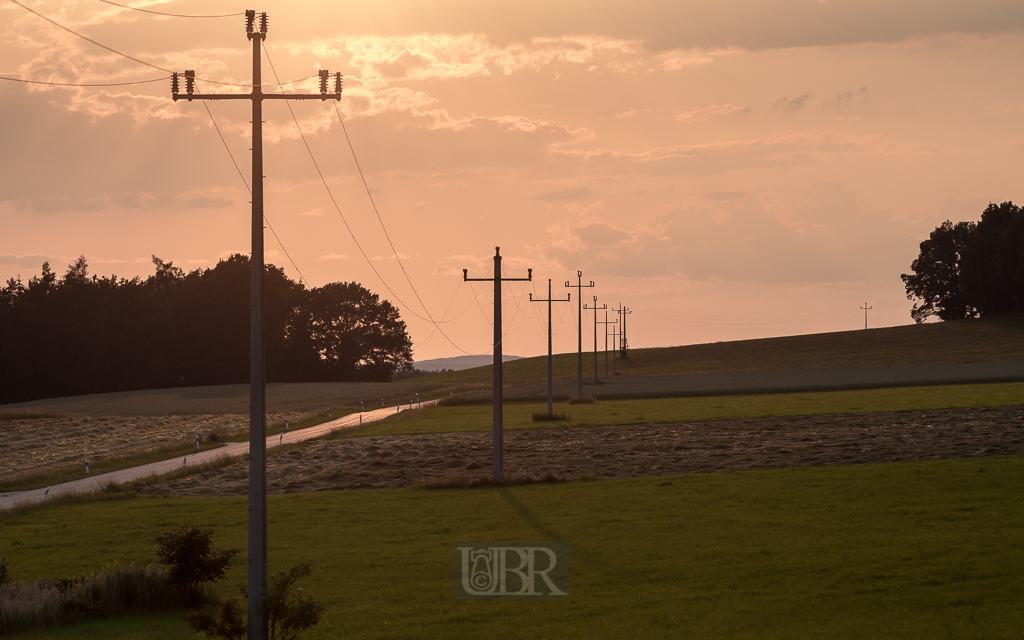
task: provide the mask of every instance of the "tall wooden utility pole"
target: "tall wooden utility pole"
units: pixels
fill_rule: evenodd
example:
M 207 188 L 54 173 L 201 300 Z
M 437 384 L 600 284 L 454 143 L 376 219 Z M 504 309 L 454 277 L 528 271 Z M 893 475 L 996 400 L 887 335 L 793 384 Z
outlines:
M 631 314 L 631 310 L 623 306 L 620 301 L 620 305 L 618 309 L 612 309 L 619 314 L 620 321 L 619 324 L 620 325 L 619 346 L 620 351 L 619 358 L 628 358 L 626 334 L 626 315 Z
M 468 269 L 463 269 L 464 275 L 464 281 L 494 281 L 494 323 L 493 374 L 493 411 L 492 434 L 492 472 L 494 480 L 501 480 L 503 476 L 503 407 L 502 352 L 501 281 L 532 281 L 532 268 L 528 270 L 528 278 L 501 278 L 501 264 L 500 247 L 496 247 L 496 253 L 494 259 L 494 278 L 468 278 Z
M 268 577 L 267 552 L 266 449 L 266 412 L 263 287 L 264 269 L 264 246 L 263 227 L 264 213 L 263 190 L 262 100 L 308 99 L 341 100 L 341 73 L 335 73 L 334 93 L 327 93 L 329 71 L 319 71 L 320 94 L 264 94 L 261 85 L 261 45 L 267 35 L 267 13 L 260 13 L 257 31 L 255 10 L 246 10 L 246 35 L 252 43 L 252 91 L 248 94 L 195 94 L 195 71 L 185 71 L 186 95 L 179 94 L 179 74 L 172 74 L 172 98 L 176 101 L 180 99 L 222 100 L 243 99 L 252 101 L 252 202 L 251 231 L 252 235 L 250 329 L 250 444 L 247 618 L 249 640 L 265 640 L 267 636 L 267 614 L 264 604 Z
M 597 296 L 593 296 L 594 307 L 589 307 L 585 304 L 582 308 L 594 311 L 594 384 L 598 384 L 598 351 L 597 328 L 598 321 L 597 318 L 597 311 L 600 310 L 607 309 L 607 303 L 600 307 L 597 306 Z
M 605 305 L 605 319 L 599 323 L 605 326 L 604 336 L 605 340 L 604 351 L 604 355 L 605 377 L 608 377 L 608 325 L 617 325 L 618 320 L 609 321 L 608 318 L 607 305 Z
M 548 302 L 548 417 L 553 416 L 553 366 L 552 343 L 552 310 L 551 303 L 555 301 L 570 301 L 571 297 L 571 293 L 567 295 L 567 299 L 552 299 L 551 295 L 551 279 L 548 279 L 548 299 L 533 299 L 530 293 L 530 301 L 535 302 Z
M 583 397 L 582 354 L 582 288 L 591 288 L 595 286 L 594 282 L 590 281 L 589 285 L 582 285 L 582 271 L 577 270 L 578 280 L 578 285 L 571 285 L 569 280 L 565 282 L 565 288 L 578 288 L 578 397 Z

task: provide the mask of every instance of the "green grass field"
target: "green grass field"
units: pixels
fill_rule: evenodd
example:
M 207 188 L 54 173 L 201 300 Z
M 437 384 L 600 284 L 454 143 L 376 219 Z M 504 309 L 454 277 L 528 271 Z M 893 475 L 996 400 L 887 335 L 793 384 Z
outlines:
M 505 429 L 543 428 L 589 425 L 617 425 L 738 419 L 750 419 L 782 416 L 980 407 L 1010 406 L 1024 403 L 1024 383 L 988 384 L 913 387 L 804 393 L 623 400 L 603 400 L 593 404 L 555 403 L 555 412 L 567 415 L 571 419 L 554 422 L 533 422 L 532 413 L 547 411 L 547 403 L 505 403 L 503 422 Z M 341 437 L 488 430 L 492 428 L 492 406 L 488 405 L 439 406 L 428 410 L 404 412 L 363 428 L 340 432 L 329 437 Z
M 758 638 L 833 637 L 838 638 L 1019 637 L 1024 630 L 1021 612 L 1024 515 L 1019 508 L 1024 459 L 1015 457 L 789 469 L 471 490 L 378 490 L 271 496 L 269 540 L 272 571 L 310 560 L 317 569 L 300 585 L 329 606 L 323 620 L 305 638 Z M 48 505 L 0 515 L 0 553 L 9 559 L 14 580 L 95 571 L 112 562 L 154 562 L 155 535 L 189 518 L 215 528 L 218 545 L 245 547 L 246 508 L 243 499 L 138 498 Z M 571 545 L 569 599 L 557 601 L 457 601 L 456 543 L 562 541 Z M 20 637 L 29 638 L 193 638 L 177 616 L 132 617 Z M 239 556 L 219 591 L 228 596 L 243 577 L 244 557 Z

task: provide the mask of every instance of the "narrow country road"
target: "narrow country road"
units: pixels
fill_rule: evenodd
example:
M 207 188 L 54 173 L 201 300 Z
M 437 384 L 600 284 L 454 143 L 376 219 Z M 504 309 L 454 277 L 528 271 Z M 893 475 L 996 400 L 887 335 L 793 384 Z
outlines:
M 249 441 L 227 444 L 223 446 L 189 455 L 106 473 L 94 475 L 72 481 L 50 486 L 48 493 L 46 487 L 24 491 L 0 493 L 0 509 L 6 509 L 24 503 L 39 502 L 62 495 L 76 493 L 87 493 L 101 488 L 111 482 L 122 484 L 150 476 L 165 474 L 183 467 L 207 463 L 222 457 L 237 457 L 246 455 L 249 451 Z M 267 448 L 308 440 L 334 431 L 351 428 L 381 420 L 385 417 L 414 408 L 412 404 L 392 406 L 361 413 L 355 413 L 311 427 L 268 437 L 266 441 Z M 418 404 L 415 408 L 435 404 L 436 400 Z

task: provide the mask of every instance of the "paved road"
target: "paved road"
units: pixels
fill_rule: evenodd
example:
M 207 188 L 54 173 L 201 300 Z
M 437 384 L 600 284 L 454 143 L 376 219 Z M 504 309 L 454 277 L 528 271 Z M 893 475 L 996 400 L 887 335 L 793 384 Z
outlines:
M 112 482 L 120 484 L 140 479 L 148 476 L 164 474 L 185 466 L 207 463 L 224 456 L 231 457 L 243 456 L 249 452 L 249 441 L 229 443 L 224 446 L 190 455 L 111 472 L 89 476 L 78 480 L 51 486 L 48 493 L 46 488 L 0 494 L 0 509 L 5 509 L 23 503 L 37 502 L 64 494 L 92 492 Z M 315 426 L 269 437 L 266 442 L 268 449 L 283 444 L 295 443 L 317 437 L 333 431 L 357 427 L 363 424 L 374 422 L 399 412 L 409 410 L 413 405 L 398 405 L 361 413 L 350 414 L 338 419 Z M 422 403 L 416 407 L 429 405 L 436 401 Z

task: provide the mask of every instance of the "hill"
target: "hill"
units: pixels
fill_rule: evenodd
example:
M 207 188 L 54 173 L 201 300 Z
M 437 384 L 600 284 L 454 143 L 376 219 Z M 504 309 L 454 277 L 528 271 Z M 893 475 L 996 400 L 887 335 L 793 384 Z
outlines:
M 616 359 L 615 369 L 622 376 L 682 375 L 704 373 L 797 370 L 988 362 L 1024 360 L 1024 315 L 1010 314 L 996 317 L 884 328 L 658 348 L 630 350 L 628 359 Z M 547 374 L 546 355 L 508 362 L 503 368 L 505 381 L 518 382 L 544 379 Z M 444 383 L 491 382 L 491 366 L 429 376 L 429 380 Z M 553 369 L 556 377 L 575 377 L 577 369 L 577 353 L 554 355 Z M 583 354 L 584 376 L 593 376 L 594 358 L 592 350 Z M 599 374 L 604 375 L 604 353 L 600 352 L 598 358 Z M 610 371 L 612 356 L 608 353 Z

